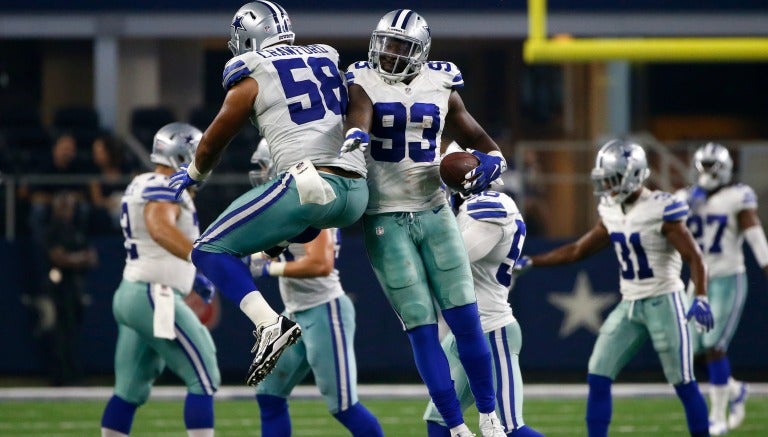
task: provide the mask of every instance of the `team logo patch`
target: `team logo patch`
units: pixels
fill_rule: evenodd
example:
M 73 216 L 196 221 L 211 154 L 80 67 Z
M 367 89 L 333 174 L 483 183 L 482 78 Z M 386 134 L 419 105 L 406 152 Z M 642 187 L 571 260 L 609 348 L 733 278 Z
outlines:
M 384 233 L 384 228 L 380 226 L 379 226 L 375 228 L 375 232 L 377 236 L 382 236 Z

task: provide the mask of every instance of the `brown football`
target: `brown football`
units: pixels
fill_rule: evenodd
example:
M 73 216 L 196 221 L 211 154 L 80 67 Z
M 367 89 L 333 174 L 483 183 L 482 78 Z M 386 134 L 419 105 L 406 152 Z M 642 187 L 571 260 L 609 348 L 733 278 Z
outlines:
M 469 152 L 461 151 L 447 154 L 441 159 L 439 170 L 441 178 L 445 185 L 454 190 L 459 191 L 463 190 L 463 184 L 465 180 L 465 175 L 479 165 L 479 160 Z

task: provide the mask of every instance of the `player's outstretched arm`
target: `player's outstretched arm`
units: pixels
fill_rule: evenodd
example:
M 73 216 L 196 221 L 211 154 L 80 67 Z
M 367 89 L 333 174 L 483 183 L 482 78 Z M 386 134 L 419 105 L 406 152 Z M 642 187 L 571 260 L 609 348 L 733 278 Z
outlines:
M 608 231 L 600 219 L 593 228 L 574 242 L 564 245 L 545 253 L 537 255 L 533 255 L 529 257 L 530 266 L 551 266 L 569 263 L 581 260 L 591 255 L 608 246 L 611 240 Z
M 742 231 L 758 263 L 763 269 L 766 275 L 768 275 L 768 242 L 757 213 L 756 209 L 750 209 L 741 210 L 737 216 L 739 227 Z

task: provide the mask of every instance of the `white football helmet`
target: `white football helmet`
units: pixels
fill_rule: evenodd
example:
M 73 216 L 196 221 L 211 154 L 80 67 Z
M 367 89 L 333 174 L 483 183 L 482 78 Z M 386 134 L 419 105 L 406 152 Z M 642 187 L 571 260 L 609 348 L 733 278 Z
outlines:
M 595 166 L 590 174 L 594 187 L 594 194 L 605 198 L 617 203 L 622 203 L 633 193 L 639 189 L 650 174 L 644 149 L 636 143 L 619 139 L 613 139 L 602 146 L 597 155 Z
M 256 169 L 249 171 L 249 179 L 252 186 L 256 186 L 264 183 L 276 175 L 268 144 L 265 138 L 262 138 L 251 157 L 251 162 Z
M 195 127 L 187 123 L 179 122 L 174 122 L 164 126 L 158 130 L 154 137 L 152 152 L 150 156 L 150 161 L 156 164 L 165 165 L 174 169 L 174 171 L 178 171 L 181 164 L 189 164 L 192 160 L 203 133 Z
M 292 44 L 295 38 L 290 19 L 284 8 L 276 3 L 264 0 L 258 0 L 244 5 L 235 13 L 231 26 L 231 37 L 228 43 L 228 47 L 235 57 L 246 52 L 260 50 L 269 46 L 281 43 Z
M 390 82 L 399 82 L 420 72 L 422 67 L 426 63 L 431 45 L 431 31 L 425 19 L 410 9 L 399 9 L 390 12 L 382 17 L 372 34 L 369 46 L 369 61 L 372 67 L 384 79 Z
M 695 169 L 698 173 L 697 180 L 697 185 L 707 191 L 711 191 L 729 183 L 732 177 L 733 162 L 729 152 L 723 145 L 716 143 L 710 142 L 700 148 L 694 153 L 693 164 Z

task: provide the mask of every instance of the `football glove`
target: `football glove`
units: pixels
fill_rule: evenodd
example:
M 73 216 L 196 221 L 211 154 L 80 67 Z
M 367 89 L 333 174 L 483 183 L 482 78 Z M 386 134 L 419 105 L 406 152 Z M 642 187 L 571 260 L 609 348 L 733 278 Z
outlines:
M 705 296 L 700 296 L 696 295 L 694 300 L 686 316 L 688 320 L 693 318 L 695 322 L 695 327 L 698 332 L 707 332 L 714 327 L 714 321 L 710 306 L 708 302 L 708 298 Z
M 262 252 L 250 255 L 249 269 L 254 279 L 271 276 L 269 274 L 269 266 L 271 263 L 271 259 L 266 258 L 265 254 Z
M 170 177 L 170 181 L 169 186 L 172 188 L 176 188 L 175 198 L 179 199 L 184 191 L 189 187 L 195 185 L 199 185 L 202 181 L 194 180 L 189 174 L 187 170 L 189 164 L 183 164 L 180 166 L 180 170 L 174 173 Z
M 466 150 L 478 158 L 480 164 L 465 175 L 465 183 L 463 188 L 469 193 L 476 194 L 486 190 L 491 183 L 500 177 L 503 172 L 507 170 L 507 164 L 505 160 L 502 156 L 495 154 L 487 154 L 471 149 Z
M 529 270 L 533 267 L 533 263 L 529 256 L 521 256 L 515 263 L 512 269 L 512 271 L 515 275 L 519 275 Z
M 203 300 L 206 303 L 211 303 L 216 292 L 216 288 L 214 284 L 205 276 L 201 272 L 196 273 L 192 288 Z
M 365 151 L 370 141 L 369 134 L 358 128 L 350 128 L 347 132 L 342 146 L 339 155 L 359 149 Z

